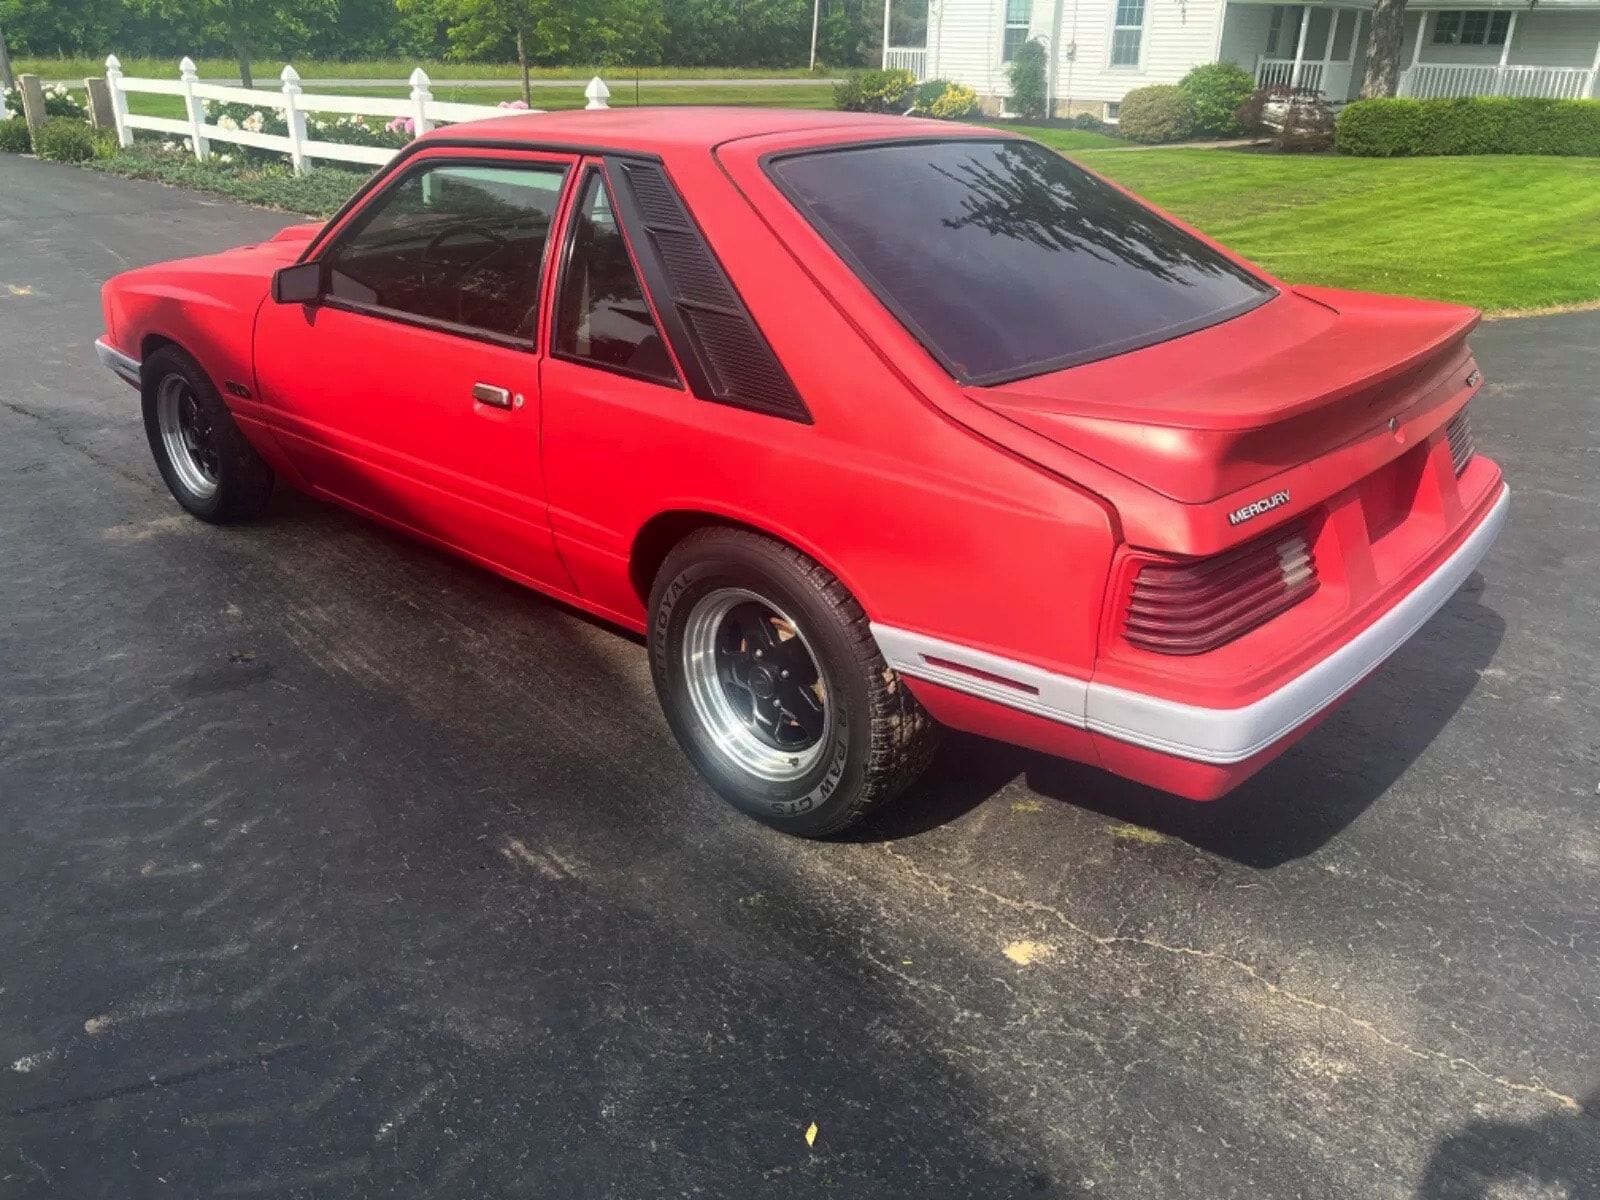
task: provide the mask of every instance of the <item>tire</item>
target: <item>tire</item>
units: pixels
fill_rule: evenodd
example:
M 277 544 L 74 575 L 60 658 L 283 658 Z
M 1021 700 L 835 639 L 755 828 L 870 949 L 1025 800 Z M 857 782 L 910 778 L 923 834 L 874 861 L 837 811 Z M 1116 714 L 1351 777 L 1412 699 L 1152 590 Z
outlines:
M 926 767 L 937 744 L 937 726 L 883 659 L 860 605 L 830 572 L 794 548 L 745 530 L 715 527 L 691 534 L 671 551 L 657 575 L 650 600 L 649 650 L 653 679 L 666 719 L 680 745 L 714 789 L 738 809 L 775 828 L 805 838 L 839 833 L 911 784 Z
M 223 524 L 247 520 L 258 515 L 269 501 L 275 475 L 240 431 L 215 385 L 196 361 L 182 350 L 169 344 L 146 358 L 141 369 L 143 418 L 149 444 L 162 477 L 178 503 L 192 515 L 207 522 Z

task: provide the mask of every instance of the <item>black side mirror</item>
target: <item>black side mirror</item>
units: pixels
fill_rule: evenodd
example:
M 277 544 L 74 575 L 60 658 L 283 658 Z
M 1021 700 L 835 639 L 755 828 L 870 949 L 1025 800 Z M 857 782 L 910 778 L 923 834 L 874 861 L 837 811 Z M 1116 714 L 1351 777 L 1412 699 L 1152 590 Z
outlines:
M 279 304 L 315 304 L 325 295 L 323 266 L 318 262 L 306 262 L 281 268 L 274 273 L 272 281 L 272 299 Z

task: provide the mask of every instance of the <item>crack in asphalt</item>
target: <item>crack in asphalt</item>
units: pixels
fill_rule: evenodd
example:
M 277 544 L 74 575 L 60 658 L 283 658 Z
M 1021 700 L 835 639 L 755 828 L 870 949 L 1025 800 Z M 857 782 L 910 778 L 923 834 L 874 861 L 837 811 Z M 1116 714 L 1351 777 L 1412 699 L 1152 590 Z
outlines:
M 1211 961 L 1231 968 L 1261 985 L 1270 996 L 1337 1018 L 1386 1046 L 1419 1060 L 1430 1061 L 1449 1067 L 1458 1079 L 1462 1070 L 1509 1091 L 1535 1096 L 1553 1102 L 1569 1112 L 1583 1111 L 1579 1100 L 1539 1082 L 1522 1083 L 1492 1072 L 1463 1057 L 1427 1047 L 1414 1046 L 1381 1030 L 1375 1022 L 1335 1005 L 1295 991 L 1269 980 L 1252 964 L 1217 951 L 1162 942 L 1158 940 L 1122 934 L 1099 934 L 1075 921 L 1057 907 L 1042 902 L 1009 897 L 977 883 L 925 871 L 906 855 L 884 844 L 882 852 L 900 865 L 906 872 L 950 899 L 959 888 L 1009 910 L 1048 916 L 1073 933 L 1099 947 L 1135 946 L 1155 950 L 1169 955 Z
M 67 431 L 51 422 L 42 414 L 12 402 L 0 398 L 0 408 L 21 417 L 34 421 L 51 434 L 61 446 L 78 453 L 101 468 L 108 470 L 124 479 L 150 491 L 158 491 L 149 479 L 135 472 L 126 469 L 113 460 L 105 457 L 83 444 L 72 439 Z
M 285 1043 L 247 1055 L 233 1057 L 162 1075 L 151 1075 L 139 1082 L 94 1092 L 12 1109 L 11 1114 L 17 1117 L 53 1112 L 145 1092 L 180 1083 L 261 1065 L 287 1055 L 310 1048 L 310 1043 Z

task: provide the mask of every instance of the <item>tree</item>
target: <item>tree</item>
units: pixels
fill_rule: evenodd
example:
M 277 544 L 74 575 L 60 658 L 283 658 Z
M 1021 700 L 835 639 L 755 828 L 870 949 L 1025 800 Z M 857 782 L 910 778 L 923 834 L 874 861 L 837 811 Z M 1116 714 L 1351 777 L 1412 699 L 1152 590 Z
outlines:
M 1361 93 L 1362 98 L 1387 97 L 1395 95 L 1398 85 L 1403 49 L 1406 0 L 1376 0 L 1372 15 L 1366 64 Z
M 7 90 L 16 86 L 15 79 L 3 29 L 0 27 L 0 86 Z
M 541 57 L 562 57 L 571 50 L 574 14 L 571 6 L 551 0 L 397 0 L 403 12 L 427 7 L 446 21 L 451 57 L 461 59 L 487 57 L 501 51 L 508 40 L 513 41 L 521 77 L 523 101 L 531 105 L 530 66 L 530 45 L 535 45 Z
M 301 44 L 312 36 L 319 18 L 331 19 L 337 16 L 338 0 L 130 0 L 135 9 L 148 15 L 175 21 L 186 37 L 198 42 L 225 41 L 235 56 L 244 88 L 253 87 L 252 56 L 264 50 L 279 50 Z

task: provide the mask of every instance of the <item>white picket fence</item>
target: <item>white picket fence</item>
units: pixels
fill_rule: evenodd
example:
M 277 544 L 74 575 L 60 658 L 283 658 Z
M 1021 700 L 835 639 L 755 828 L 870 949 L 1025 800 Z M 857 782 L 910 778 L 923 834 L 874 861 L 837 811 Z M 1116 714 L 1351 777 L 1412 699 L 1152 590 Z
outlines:
M 409 76 L 410 95 L 407 99 L 304 93 L 293 65 L 286 65 L 280 74 L 281 89 L 276 91 L 201 82 L 194 62 L 186 56 L 180 63 L 178 80 L 126 77 L 115 54 L 106 59 L 106 73 L 120 145 L 131 147 L 134 129 L 159 132 L 187 140 L 198 160 L 208 159 L 214 140 L 285 153 L 298 173 L 316 159 L 379 165 L 387 163 L 399 150 L 386 147 L 364 146 L 314 139 L 308 130 L 307 115 L 317 113 L 409 119 L 412 133 L 419 135 L 442 123 L 458 123 L 523 114 L 535 110 L 437 101 L 432 96 L 429 76 L 419 67 Z M 285 136 L 207 123 L 205 105 L 207 100 L 248 104 L 259 110 L 276 109 L 283 113 L 288 130 Z M 182 96 L 187 118 L 177 119 L 130 113 L 127 96 L 134 93 Z M 597 76 L 585 88 L 588 110 L 608 108 L 609 89 Z

